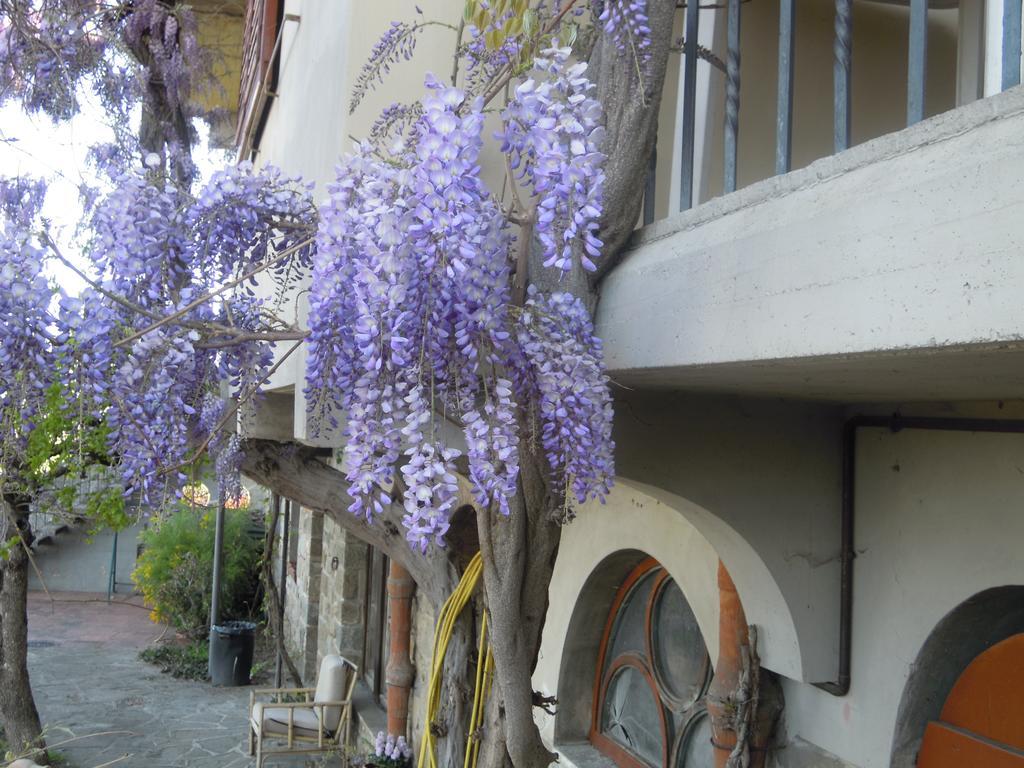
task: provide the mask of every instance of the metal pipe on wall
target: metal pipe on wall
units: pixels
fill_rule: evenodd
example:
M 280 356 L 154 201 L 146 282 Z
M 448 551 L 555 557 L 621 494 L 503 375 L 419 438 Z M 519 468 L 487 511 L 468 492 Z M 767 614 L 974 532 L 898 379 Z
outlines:
M 839 664 L 836 680 L 813 684 L 834 696 L 844 696 L 849 692 L 851 681 L 853 599 L 853 579 L 855 552 L 854 546 L 855 526 L 856 432 L 861 428 L 889 428 L 893 433 L 906 429 L 983 432 L 1024 434 L 1024 420 L 944 417 L 905 417 L 896 414 L 889 416 L 855 415 L 845 422 L 842 435 L 842 466 L 840 566 L 841 570 L 840 599 Z
M 387 581 L 389 628 L 389 653 L 385 670 L 387 693 L 387 715 L 388 733 L 399 735 L 408 735 L 409 696 L 415 676 L 415 669 L 410 657 L 411 647 L 411 610 L 415 583 L 409 571 L 391 559 Z

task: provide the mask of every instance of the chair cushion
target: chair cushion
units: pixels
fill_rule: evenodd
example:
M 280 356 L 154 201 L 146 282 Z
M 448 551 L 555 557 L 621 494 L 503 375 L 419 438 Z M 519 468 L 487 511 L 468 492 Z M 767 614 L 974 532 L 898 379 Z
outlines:
M 344 701 L 347 697 L 349 678 L 353 667 L 338 655 L 327 655 L 322 660 L 316 686 L 314 701 Z M 325 707 L 324 711 L 324 726 L 332 731 L 338 727 L 341 716 L 341 707 Z
M 272 706 L 259 702 L 254 705 L 251 722 L 265 734 L 288 736 L 289 708 Z M 314 738 L 318 737 L 319 719 L 314 709 L 297 707 L 293 709 L 293 734 Z M 324 727 L 324 738 L 331 737 L 333 730 Z

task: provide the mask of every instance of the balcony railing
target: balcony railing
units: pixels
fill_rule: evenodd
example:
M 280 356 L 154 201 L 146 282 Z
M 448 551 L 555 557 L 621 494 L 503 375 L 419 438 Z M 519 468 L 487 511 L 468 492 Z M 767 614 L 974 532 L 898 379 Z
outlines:
M 691 0 L 685 6 L 682 59 L 681 118 L 681 148 L 678 209 L 685 212 L 695 204 L 695 157 L 697 121 L 697 65 L 699 58 L 708 56 L 698 43 L 701 4 Z M 724 64 L 714 61 L 725 73 L 725 110 L 723 150 L 723 192 L 728 193 L 737 189 L 739 120 L 740 114 L 741 51 L 740 34 L 743 0 L 725 0 L 726 24 Z M 787 174 L 792 168 L 794 103 L 795 0 L 779 0 L 778 60 L 775 153 L 775 174 Z M 853 33 L 852 24 L 852 0 L 834 0 L 833 69 L 833 144 L 835 154 L 851 147 L 851 73 Z M 906 112 L 906 125 L 910 126 L 924 119 L 927 78 L 929 0 L 907 0 L 910 7 Z M 1001 20 L 1002 36 L 999 81 L 1002 91 L 1021 83 L 1022 0 L 1002 0 Z M 648 224 L 655 220 L 656 156 L 652 161 L 645 191 L 643 223 Z

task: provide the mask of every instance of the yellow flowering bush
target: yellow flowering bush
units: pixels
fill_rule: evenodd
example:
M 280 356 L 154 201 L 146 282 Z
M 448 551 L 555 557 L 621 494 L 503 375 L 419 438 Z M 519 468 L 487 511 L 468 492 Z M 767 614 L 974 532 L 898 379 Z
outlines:
M 132 577 L 151 612 L 151 620 L 168 624 L 185 633 L 197 636 L 204 635 L 208 626 L 212 585 L 214 530 L 211 511 L 196 512 L 189 508 L 183 508 L 170 516 L 154 522 L 141 536 L 143 549 Z M 250 523 L 247 512 L 240 510 L 227 510 L 225 517 L 221 605 L 222 619 L 250 617 L 258 607 L 257 594 L 262 543 L 248 534 Z

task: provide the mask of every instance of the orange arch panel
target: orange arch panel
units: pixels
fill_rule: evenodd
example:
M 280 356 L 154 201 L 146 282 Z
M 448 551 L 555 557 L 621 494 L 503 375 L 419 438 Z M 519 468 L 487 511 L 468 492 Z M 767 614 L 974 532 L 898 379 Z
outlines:
M 940 722 L 933 722 L 928 725 L 919 756 L 918 768 L 1024 768 L 1024 633 L 1007 638 L 976 657 L 958 678 L 942 709 Z
M 944 705 L 941 716 L 943 722 L 985 737 L 990 740 L 1024 751 L 1024 632 L 999 642 L 978 656 L 964 671 L 958 679 Z

